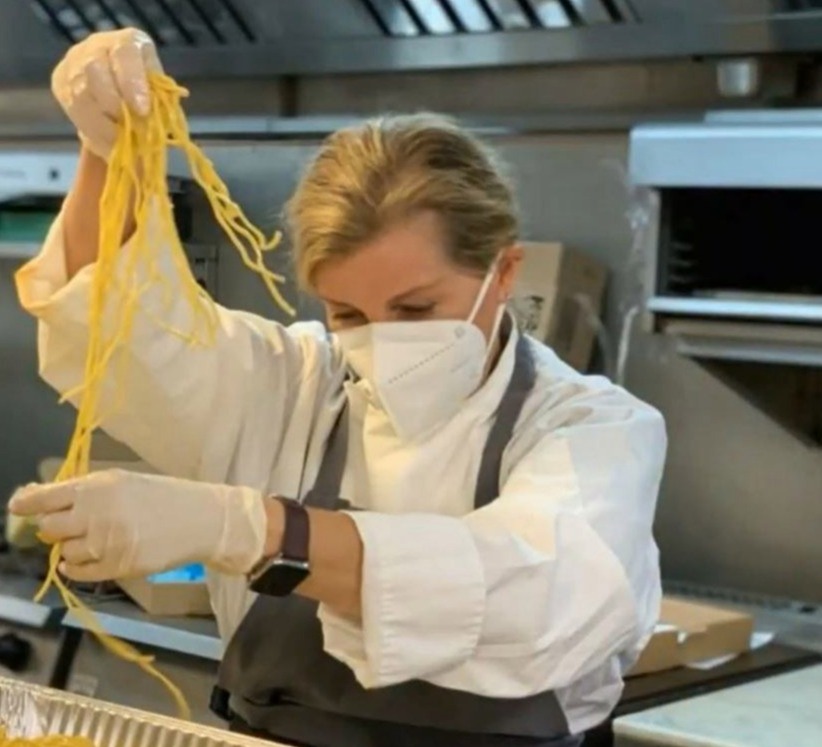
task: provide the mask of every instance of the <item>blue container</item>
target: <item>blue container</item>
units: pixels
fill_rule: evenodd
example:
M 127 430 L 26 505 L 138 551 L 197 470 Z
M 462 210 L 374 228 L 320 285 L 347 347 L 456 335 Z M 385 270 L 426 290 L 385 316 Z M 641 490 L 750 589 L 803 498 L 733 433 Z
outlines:
M 153 583 L 202 583 L 205 579 L 205 567 L 201 564 L 190 564 L 149 576 L 148 580 Z

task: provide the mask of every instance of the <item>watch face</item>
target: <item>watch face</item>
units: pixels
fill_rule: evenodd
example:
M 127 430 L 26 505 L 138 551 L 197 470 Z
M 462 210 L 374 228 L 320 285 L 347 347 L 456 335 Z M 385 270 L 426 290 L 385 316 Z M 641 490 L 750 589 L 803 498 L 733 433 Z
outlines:
M 273 596 L 284 596 L 289 594 L 308 577 L 310 570 L 309 563 L 305 561 L 300 561 L 283 558 L 275 558 L 266 570 L 250 584 L 250 590 L 256 593 Z

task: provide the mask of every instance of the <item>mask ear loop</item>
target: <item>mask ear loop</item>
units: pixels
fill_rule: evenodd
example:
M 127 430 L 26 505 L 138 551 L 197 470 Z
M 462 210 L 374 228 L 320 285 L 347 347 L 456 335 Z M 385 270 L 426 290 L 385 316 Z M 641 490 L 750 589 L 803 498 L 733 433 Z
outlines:
M 506 301 L 498 305 L 494 323 L 486 345 L 485 355 L 483 363 L 483 381 L 487 376 L 491 353 L 494 348 L 494 343 L 498 338 L 503 320 L 506 312 Z M 484 301 L 493 279 L 497 271 L 501 255 L 497 254 L 487 272 L 470 314 L 467 321 L 470 323 L 474 322 L 480 307 Z
M 488 270 L 484 279 L 467 320 L 470 324 L 474 322 L 479 309 L 484 301 L 498 267 L 499 261 L 499 255 L 497 255 Z

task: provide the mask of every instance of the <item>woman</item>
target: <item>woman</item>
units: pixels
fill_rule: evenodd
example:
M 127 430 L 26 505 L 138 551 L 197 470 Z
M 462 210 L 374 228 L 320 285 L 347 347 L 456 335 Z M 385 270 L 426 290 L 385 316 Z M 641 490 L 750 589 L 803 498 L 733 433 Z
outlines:
M 214 609 L 227 647 L 220 674 L 221 704 L 235 727 L 305 745 L 574 745 L 583 731 L 604 719 L 619 698 L 622 677 L 653 627 L 660 595 L 657 551 L 650 531 L 665 449 L 664 423 L 655 411 L 600 377 L 581 377 L 535 340 L 519 335 L 505 311 L 522 257 L 512 194 L 485 148 L 447 121 L 425 116 L 387 118 L 336 133 L 324 143 L 287 208 L 299 280 L 325 304 L 329 330 L 315 323 L 284 326 L 247 314 L 221 308 L 218 343 L 211 349 L 191 349 L 156 322 L 159 298 L 144 300 L 129 358 L 138 371 L 127 405 L 109 418 L 106 428 L 167 477 L 105 472 L 59 485 L 29 486 L 14 497 L 13 511 L 38 518 L 44 535 L 62 543 L 65 575 L 76 580 L 99 580 L 150 573 L 193 560 L 208 564 Z M 21 303 L 40 320 L 41 375 L 61 393 L 77 383 L 83 368 L 89 275 L 97 253 L 98 201 L 122 100 L 140 114 L 150 105 L 145 71 L 160 67 L 150 38 L 129 29 L 92 36 L 71 50 L 55 71 L 53 89 L 84 143 L 79 174 L 39 257 L 18 274 Z M 168 312 L 175 326 L 187 312 L 182 304 Z

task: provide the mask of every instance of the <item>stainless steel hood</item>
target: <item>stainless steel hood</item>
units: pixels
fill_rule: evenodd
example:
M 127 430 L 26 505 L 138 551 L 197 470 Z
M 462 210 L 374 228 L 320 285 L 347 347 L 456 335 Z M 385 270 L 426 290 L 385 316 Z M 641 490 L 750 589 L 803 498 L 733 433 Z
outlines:
M 132 25 L 144 27 L 161 43 L 169 70 L 177 76 L 221 78 L 410 70 L 428 70 L 704 56 L 728 57 L 780 53 L 822 52 L 822 0 L 4 0 L 0 5 L 0 84 L 41 84 L 65 46 L 95 30 Z

